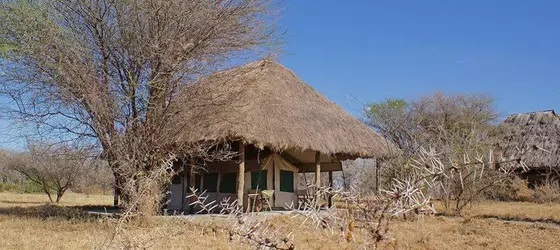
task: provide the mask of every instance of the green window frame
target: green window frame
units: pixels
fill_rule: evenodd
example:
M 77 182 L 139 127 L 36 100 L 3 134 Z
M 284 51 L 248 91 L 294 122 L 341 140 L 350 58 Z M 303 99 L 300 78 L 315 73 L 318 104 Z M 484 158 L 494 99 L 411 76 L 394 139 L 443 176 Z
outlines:
M 195 174 L 195 184 L 194 188 L 199 190 L 197 191 L 199 192 L 203 191 L 202 190 L 201 182 L 202 176 L 201 174 Z
M 181 184 L 182 182 L 182 176 L 177 174 L 178 175 L 174 175 L 171 180 L 171 184 L 175 185 L 177 184 Z
M 255 172 L 251 172 L 251 189 L 255 189 L 266 190 L 267 188 L 267 170 L 260 170 L 262 171 Z
M 237 175 L 237 173 L 223 173 L 221 178 L 220 189 L 220 193 L 236 193 Z
M 294 192 L 294 172 L 290 171 L 280 170 L 280 191 L 283 192 Z
M 203 185 L 203 189 L 202 191 L 206 190 L 208 192 L 217 192 L 218 174 L 219 173 L 206 173 L 208 174 L 204 174 Z

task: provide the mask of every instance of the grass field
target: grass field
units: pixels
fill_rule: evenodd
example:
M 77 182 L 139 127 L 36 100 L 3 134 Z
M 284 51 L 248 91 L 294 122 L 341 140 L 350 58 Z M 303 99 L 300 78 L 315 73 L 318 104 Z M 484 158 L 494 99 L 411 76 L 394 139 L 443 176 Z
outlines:
M 394 239 L 393 243 L 387 247 L 403 249 L 560 249 L 560 204 L 546 204 L 491 202 L 476 204 L 465 213 L 465 217 L 425 216 L 412 221 L 395 220 L 392 222 L 391 235 Z M 0 193 L 0 249 L 89 249 L 102 246 L 108 238 L 110 229 L 104 221 L 84 214 L 77 206 L 109 205 L 113 202 L 111 196 L 67 194 L 59 207 L 48 204 L 45 196 L 37 194 Z M 153 248 L 178 249 L 247 249 L 246 245 L 230 242 L 226 233 L 208 230 L 202 223 L 183 220 L 175 217 L 167 217 L 153 230 L 162 230 L 172 229 L 175 236 L 166 238 L 157 238 L 153 240 Z M 294 230 L 294 242 L 297 249 L 359 249 L 359 235 L 352 242 L 346 243 L 339 234 L 332 235 L 326 231 L 312 229 L 306 226 L 300 226 L 301 220 L 293 219 L 288 215 L 274 217 L 270 222 L 272 227 L 279 227 L 289 231 Z M 211 223 L 221 223 L 217 220 Z

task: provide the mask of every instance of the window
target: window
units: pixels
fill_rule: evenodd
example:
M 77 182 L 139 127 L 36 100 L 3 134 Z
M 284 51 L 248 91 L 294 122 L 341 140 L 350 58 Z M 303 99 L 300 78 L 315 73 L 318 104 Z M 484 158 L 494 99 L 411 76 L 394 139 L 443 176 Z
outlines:
M 218 177 L 218 173 L 207 173 L 209 174 L 204 174 L 203 186 L 203 190 L 202 191 L 206 190 L 208 192 L 216 192 L 217 190 Z
M 255 189 L 266 190 L 267 188 L 267 170 L 261 170 L 263 171 L 255 172 L 251 172 L 251 189 Z
M 280 170 L 280 191 L 283 192 L 294 192 L 294 173 L 290 171 L 288 171 Z
M 236 193 L 236 187 L 237 177 L 237 173 L 223 173 L 222 175 L 220 187 L 220 192 L 223 193 Z
M 181 182 L 182 176 L 178 175 L 177 175 L 173 176 L 173 177 L 171 181 L 171 184 L 181 184 Z
M 199 190 L 197 191 L 200 192 L 202 191 L 201 182 L 201 176 L 202 178 L 201 174 L 195 174 L 195 184 L 194 188 Z

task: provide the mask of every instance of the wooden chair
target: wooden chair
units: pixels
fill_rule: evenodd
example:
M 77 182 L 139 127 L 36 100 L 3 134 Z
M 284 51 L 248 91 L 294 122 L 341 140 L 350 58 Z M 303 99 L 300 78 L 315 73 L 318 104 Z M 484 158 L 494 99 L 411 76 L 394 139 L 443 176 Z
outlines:
M 247 213 L 252 212 L 259 212 L 264 210 L 265 209 L 272 211 L 272 202 L 274 195 L 274 190 L 260 190 L 252 189 L 254 190 L 249 190 L 248 195 L 248 202 Z
M 263 190 L 260 192 L 260 196 L 261 202 L 262 204 L 267 206 L 270 211 L 272 211 L 272 203 L 274 196 L 274 190 Z
M 298 203 L 298 207 L 304 207 L 312 202 L 314 195 L 313 190 L 309 188 L 305 189 L 300 189 L 296 190 L 297 199 Z

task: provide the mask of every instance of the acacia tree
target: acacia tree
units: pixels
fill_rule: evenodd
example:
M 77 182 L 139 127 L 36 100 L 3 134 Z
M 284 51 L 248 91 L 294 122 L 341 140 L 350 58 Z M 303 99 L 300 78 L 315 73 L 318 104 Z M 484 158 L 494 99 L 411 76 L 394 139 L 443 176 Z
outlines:
M 414 121 L 416 117 L 409 102 L 401 99 L 388 99 L 379 103 L 374 103 L 367 105 L 364 111 L 366 118 L 366 123 L 376 131 L 383 135 L 406 154 L 413 154 L 417 146 L 414 141 L 414 138 L 416 130 Z
M 16 118 L 37 124 L 43 134 L 61 133 L 63 140 L 88 139 L 100 145 L 118 181 L 120 190 L 128 205 L 147 214 L 153 214 L 159 206 L 161 188 L 170 178 L 172 162 L 183 155 L 205 154 L 210 145 L 194 145 L 182 143 L 173 137 L 189 122 L 173 120 L 178 114 L 173 107 L 180 105 L 177 97 L 182 90 L 200 78 L 224 68 L 269 55 L 279 42 L 275 22 L 278 7 L 272 2 L 265 0 L 202 0 L 194 1 L 172 0 L 59 0 L 17 1 L 3 1 L 0 5 L 0 49 L 2 68 L 0 81 L 3 92 L 15 101 L 12 114 Z M 144 197 L 131 202 L 137 193 L 149 193 L 152 198 Z M 182 102 L 189 100 L 188 96 L 181 98 Z
M 7 167 L 20 173 L 29 180 L 40 186 L 42 190 L 48 197 L 51 202 L 59 203 L 66 191 L 74 186 L 82 174 L 84 174 L 91 156 L 88 150 L 80 149 L 73 149 L 67 146 L 39 144 L 29 145 L 29 152 L 21 153 L 9 156 L 6 160 Z M 53 200 L 53 195 L 57 196 Z
M 436 92 L 434 95 L 422 97 L 416 100 L 408 101 L 390 99 L 384 102 L 369 105 L 365 111 L 367 122 L 370 126 L 386 136 L 391 141 L 401 149 L 402 154 L 386 163 L 387 167 L 383 171 L 385 182 L 390 182 L 394 179 L 403 179 L 410 174 L 409 162 L 419 160 L 421 151 L 430 156 L 442 170 L 442 175 L 438 182 L 438 187 L 433 189 L 434 194 L 445 200 L 446 208 L 451 208 L 453 203 L 453 212 L 458 213 L 471 202 L 480 197 L 484 191 L 507 179 L 514 171 L 524 165 L 516 159 L 507 156 L 495 155 L 492 150 L 493 140 L 491 133 L 496 129 L 495 125 L 499 116 L 495 109 L 493 99 L 484 95 L 444 95 Z

